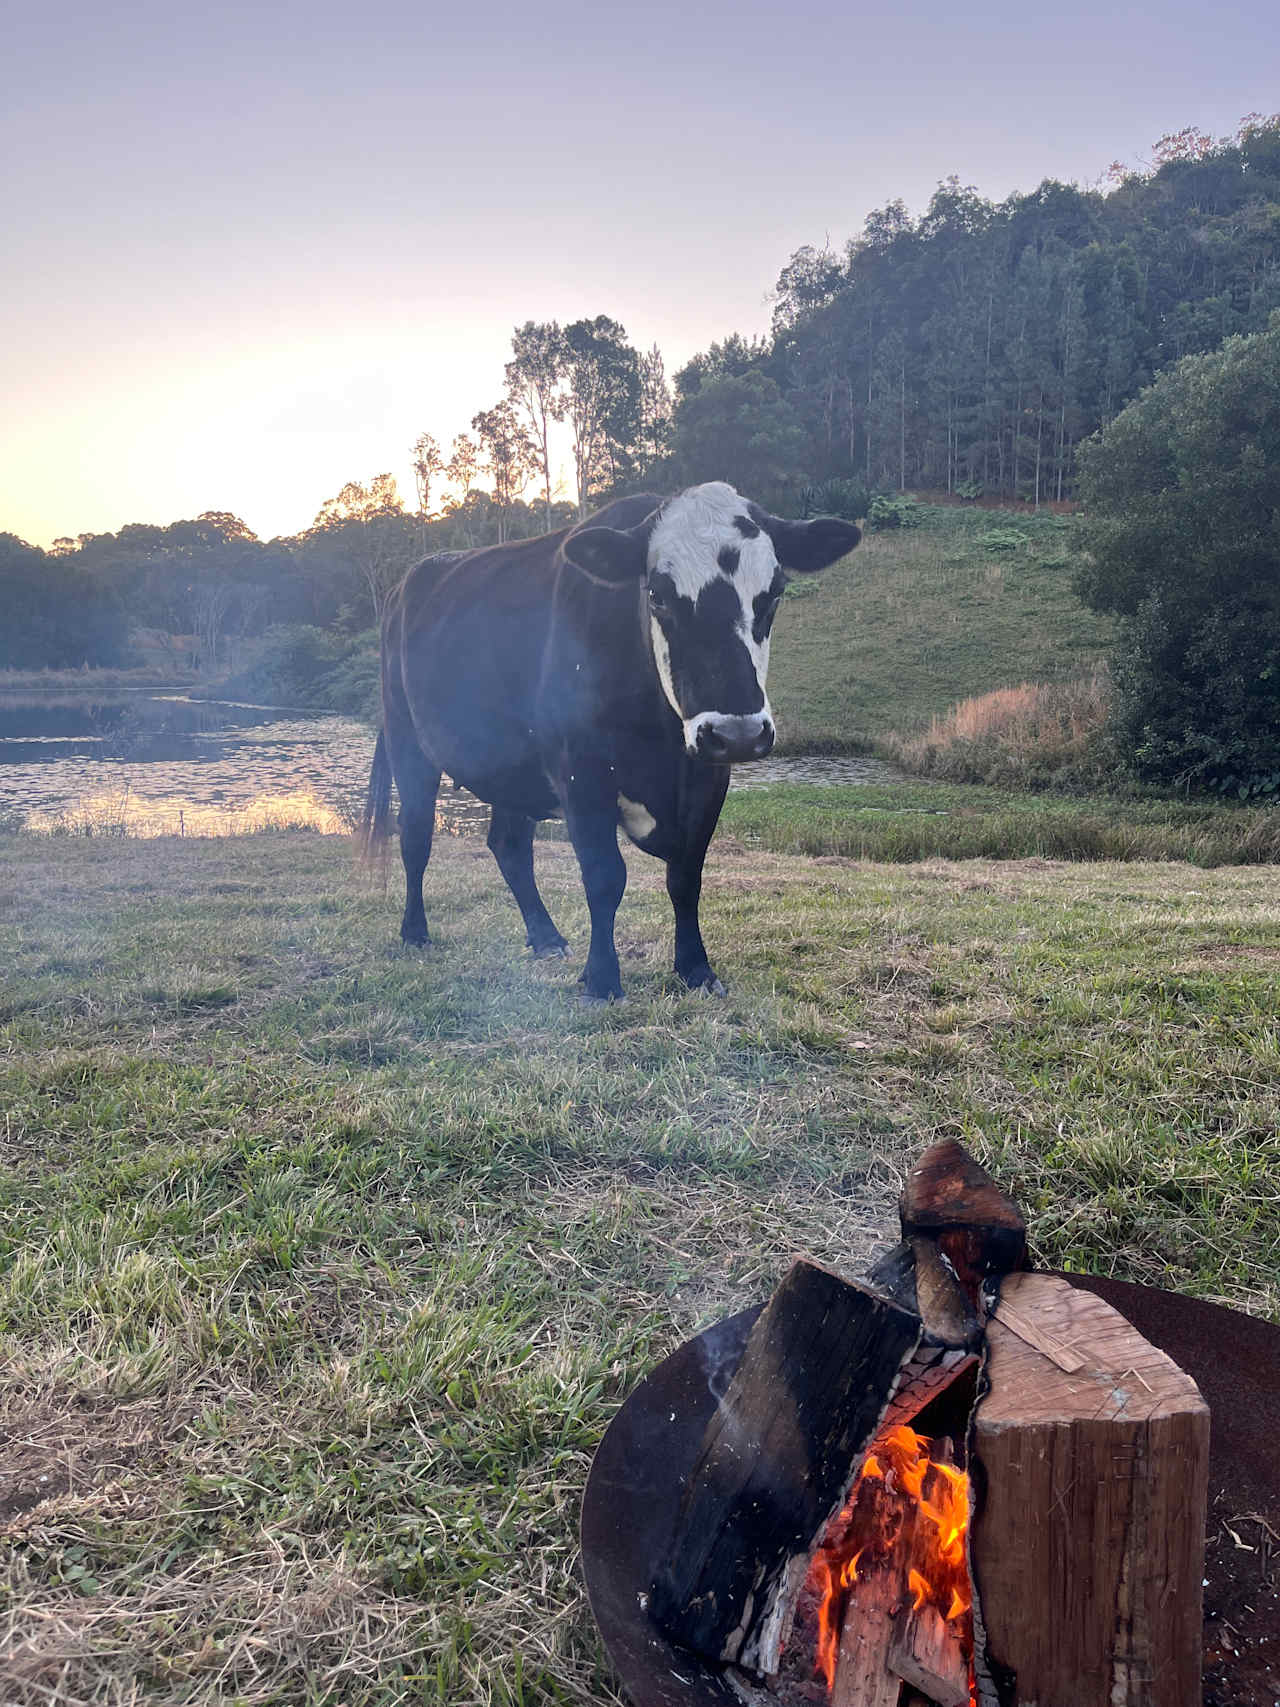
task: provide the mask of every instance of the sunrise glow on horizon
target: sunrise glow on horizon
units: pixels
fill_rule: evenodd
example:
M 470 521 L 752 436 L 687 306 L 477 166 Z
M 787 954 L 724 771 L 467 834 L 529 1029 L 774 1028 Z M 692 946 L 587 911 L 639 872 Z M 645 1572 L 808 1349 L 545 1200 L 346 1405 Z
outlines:
M 389 470 L 412 505 L 411 443 L 426 431 L 444 448 L 501 395 L 512 327 L 524 321 L 611 315 L 640 350 L 658 344 L 670 374 L 715 338 L 768 331 L 771 287 L 800 244 L 842 246 L 872 209 L 900 196 L 916 214 L 951 173 L 995 200 L 1051 177 L 1095 183 L 1114 157 L 1137 163 L 1156 136 L 1190 122 L 1225 134 L 1249 111 L 1275 107 L 1280 30 L 1265 0 L 1230 0 L 1210 20 L 1188 2 L 1163 7 L 1163 22 L 1090 0 L 1071 25 L 1028 15 L 1014 32 L 994 11 L 959 28 L 939 0 L 918 0 L 894 19 L 874 20 L 805 0 L 784 20 L 757 0 L 691 13 L 664 0 L 638 20 L 556 0 L 537 16 L 503 3 L 484 21 L 382 3 L 356 28 L 338 5 L 217 5 L 197 18 L 147 0 L 118 15 L 75 1 L 52 15 L 30 10 L 13 23 L 1 133 L 13 171 L 6 197 L 4 416 L 0 424 L 0 527 L 35 543 L 225 509 L 264 538 L 303 530 L 343 484 Z

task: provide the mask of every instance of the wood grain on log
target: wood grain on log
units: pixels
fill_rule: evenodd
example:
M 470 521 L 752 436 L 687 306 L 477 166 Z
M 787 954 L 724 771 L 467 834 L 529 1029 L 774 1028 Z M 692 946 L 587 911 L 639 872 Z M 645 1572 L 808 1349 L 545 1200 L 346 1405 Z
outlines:
M 1003 1280 L 1001 1300 L 987 1329 L 989 1389 L 973 1415 L 971 1446 L 983 1490 L 970 1538 L 970 1560 L 980 1607 L 979 1678 L 983 1700 L 996 1698 L 990 1671 L 1004 1667 L 1017 1678 L 1012 1702 L 1075 1707 L 1200 1707 L 1201 1594 L 1208 1453 L 1208 1411 L 1194 1383 L 1103 1301 L 1049 1275 L 1017 1274 Z M 1063 1351 L 1079 1365 L 1064 1369 Z
M 908 1241 L 914 1257 L 917 1305 L 926 1333 L 948 1346 L 965 1347 L 976 1345 L 981 1339 L 981 1323 L 950 1262 L 943 1257 L 935 1240 L 927 1235 L 915 1234 Z
M 905 1615 L 896 1633 L 887 1658 L 888 1667 L 899 1678 L 919 1691 L 937 1707 L 967 1707 L 970 1698 L 968 1662 L 957 1630 L 947 1622 L 936 1608 L 927 1605 Z
M 855 1585 L 859 1592 L 851 1599 L 841 1634 L 835 1679 L 831 1694 L 831 1707 L 898 1707 L 902 1681 L 888 1666 L 895 1630 L 893 1615 L 901 1598 L 901 1585 L 893 1571 L 877 1572 L 866 1584 Z

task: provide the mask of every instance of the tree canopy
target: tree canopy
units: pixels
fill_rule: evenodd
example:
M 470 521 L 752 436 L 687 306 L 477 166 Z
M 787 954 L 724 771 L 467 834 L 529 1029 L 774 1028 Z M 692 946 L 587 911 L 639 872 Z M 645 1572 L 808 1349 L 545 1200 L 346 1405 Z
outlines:
M 1078 578 L 1079 591 L 1094 608 L 1120 613 L 1122 624 L 1113 728 L 1143 776 L 1267 795 L 1280 788 L 1280 311 L 1263 332 L 1232 337 L 1211 353 L 1184 358 L 1140 394 L 1080 454 L 1089 561 Z

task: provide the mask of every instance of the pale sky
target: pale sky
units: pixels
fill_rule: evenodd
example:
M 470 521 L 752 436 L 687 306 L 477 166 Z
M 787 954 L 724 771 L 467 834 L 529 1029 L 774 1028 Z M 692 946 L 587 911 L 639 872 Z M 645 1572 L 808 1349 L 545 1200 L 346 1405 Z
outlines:
M 1216 135 L 1233 132 L 1245 113 L 1280 109 L 1280 7 L 1272 0 L 1083 1 L 1070 9 L 907 0 L 895 8 L 843 4 L 649 0 L 633 9 L 555 0 L 527 7 L 371 0 L 359 9 L 321 0 L 189 5 L 180 0 L 49 0 L 11 6 L 0 39 L 0 124 L 4 249 L 0 293 L 0 527 L 35 542 L 230 509 L 264 537 L 305 527 L 342 484 L 390 469 L 412 499 L 409 446 L 424 429 L 447 444 L 499 396 L 515 323 L 609 313 L 641 349 L 658 342 L 670 373 L 713 339 L 768 329 L 769 292 L 794 249 L 856 234 L 868 211 L 900 195 L 915 214 L 950 173 L 995 200 L 1051 177 L 1093 184 L 1115 157 L 1138 165 L 1159 135 L 1194 124 Z

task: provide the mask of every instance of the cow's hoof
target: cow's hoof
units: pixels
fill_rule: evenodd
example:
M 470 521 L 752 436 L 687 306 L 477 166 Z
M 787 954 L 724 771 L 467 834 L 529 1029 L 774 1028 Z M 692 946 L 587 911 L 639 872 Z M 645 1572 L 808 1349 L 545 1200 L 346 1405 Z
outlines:
M 431 940 L 425 926 L 420 928 L 401 929 L 401 943 L 406 947 L 423 948 L 430 946 Z
M 602 1006 L 612 1003 L 621 1002 L 625 1000 L 620 983 L 616 984 L 611 988 L 601 989 L 594 988 L 586 970 L 579 975 L 578 982 L 582 987 L 579 1000 L 586 1006 Z
M 695 993 L 704 994 L 723 998 L 727 996 L 727 988 L 710 967 L 706 966 L 701 971 L 690 974 L 679 974 L 690 990 Z
M 537 960 L 559 959 L 563 960 L 570 958 L 570 951 L 567 942 L 561 941 L 546 944 L 539 946 L 529 945 L 532 951 L 532 959 Z

